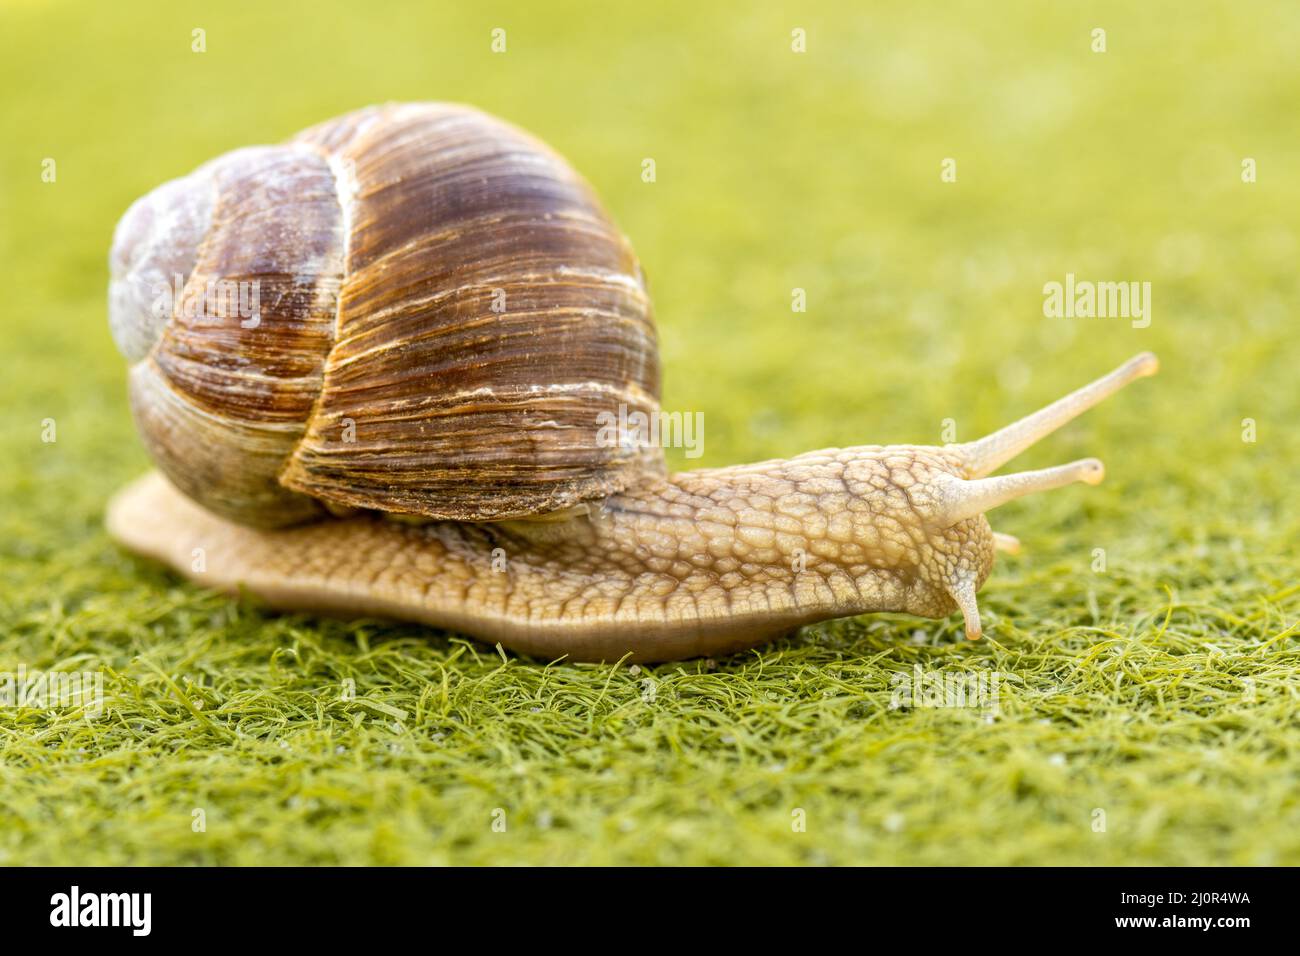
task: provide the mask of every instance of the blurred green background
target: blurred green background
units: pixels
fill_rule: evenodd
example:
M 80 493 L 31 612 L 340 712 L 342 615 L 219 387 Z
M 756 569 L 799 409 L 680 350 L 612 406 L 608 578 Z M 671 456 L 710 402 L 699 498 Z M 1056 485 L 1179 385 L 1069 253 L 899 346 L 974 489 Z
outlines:
M 1300 863 L 1297 612 L 1297 281 L 1300 217 L 1300 8 L 1290 2 L 653 4 L 136 2 L 122 4 L 0 0 L 0 441 L 0 669 L 103 670 L 106 716 L 0 707 L 0 863 L 574 863 Z M 668 409 L 705 412 L 705 467 L 862 442 L 938 442 L 944 418 L 967 440 L 1041 405 L 1145 348 L 1159 352 L 1164 369 L 1024 456 L 1025 468 L 1096 454 L 1108 463 L 1107 483 L 1019 501 L 997 512 L 995 525 L 1024 539 L 1025 554 L 999 563 L 980 598 L 993 624 L 979 646 L 959 641 L 960 624 L 884 616 L 817 626 L 748 656 L 643 669 L 540 664 L 415 627 L 273 615 L 202 592 L 113 548 L 100 528 L 106 496 L 148 466 L 125 407 L 124 370 L 106 330 L 106 257 L 114 222 L 138 195 L 238 145 L 278 141 L 317 121 L 377 100 L 461 100 L 508 118 L 553 144 L 592 182 L 639 251 L 657 304 Z M 1010 676 L 996 721 L 968 711 L 890 709 L 890 674 L 992 667 Z M 1042 286 L 1066 277 L 1152 282 L 1152 322 L 1044 318 Z M 335 699 L 344 678 L 356 679 L 361 702 Z M 806 289 L 807 312 L 791 312 L 792 288 Z M 943 159 L 957 160 L 957 182 L 940 181 Z M 492 29 L 506 30 L 506 53 L 491 52 Z M 656 182 L 641 181 L 642 159 L 656 160 Z M 1242 182 L 1244 158 L 1256 160 L 1257 182 Z M 792 51 L 792 30 L 806 30 L 806 53 Z

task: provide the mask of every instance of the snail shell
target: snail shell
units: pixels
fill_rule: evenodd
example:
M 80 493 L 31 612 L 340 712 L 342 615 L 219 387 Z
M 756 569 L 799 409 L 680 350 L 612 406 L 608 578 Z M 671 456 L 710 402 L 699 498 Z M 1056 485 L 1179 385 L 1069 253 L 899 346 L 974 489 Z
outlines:
M 599 441 L 600 412 L 657 412 L 660 375 L 654 324 L 643 275 L 630 246 L 584 181 L 551 148 L 508 124 L 466 106 L 405 103 L 364 109 L 308 129 L 283 145 L 239 149 L 155 190 L 131 206 L 117 227 L 111 253 L 110 320 L 115 342 L 128 360 L 132 414 L 153 458 L 175 486 L 211 511 L 244 524 L 273 528 L 353 507 L 458 520 L 502 519 L 545 513 L 622 491 L 646 471 L 663 471 L 660 452 Z

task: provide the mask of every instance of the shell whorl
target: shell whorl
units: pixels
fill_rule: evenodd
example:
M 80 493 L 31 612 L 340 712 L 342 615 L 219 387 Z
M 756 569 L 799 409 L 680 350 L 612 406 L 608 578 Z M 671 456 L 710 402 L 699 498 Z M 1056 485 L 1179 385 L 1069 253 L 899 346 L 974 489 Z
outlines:
M 543 513 L 621 491 L 645 470 L 662 468 L 659 453 L 600 442 L 600 412 L 657 411 L 659 376 L 655 331 L 641 270 L 629 245 L 581 178 L 545 145 L 503 122 L 466 107 L 412 103 L 364 109 L 309 129 L 284 145 L 237 150 L 159 188 L 132 206 L 118 226 L 111 258 L 110 325 L 127 360 L 133 411 L 152 456 L 175 485 L 210 510 L 243 523 L 273 527 L 309 519 L 330 506 L 351 506 L 461 520 L 487 520 Z

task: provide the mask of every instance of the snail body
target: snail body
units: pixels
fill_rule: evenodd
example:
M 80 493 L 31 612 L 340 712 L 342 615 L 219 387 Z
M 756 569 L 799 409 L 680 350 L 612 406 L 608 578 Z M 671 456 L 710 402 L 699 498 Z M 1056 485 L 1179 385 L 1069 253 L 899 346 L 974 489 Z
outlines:
M 1034 472 L 988 477 L 1014 455 L 1128 382 L 1157 369 L 1149 353 L 984 440 L 944 446 L 864 446 L 816 451 L 783 460 L 668 475 L 659 450 L 601 439 L 602 416 L 659 411 L 659 364 L 650 302 L 636 257 L 589 188 L 551 149 L 513 127 L 466 107 L 406 103 L 362 110 L 312 128 L 281 146 L 237 150 L 142 198 L 123 217 L 114 239 L 109 312 L 115 339 L 128 360 L 132 413 L 159 470 L 126 487 L 109 505 L 108 528 L 120 543 L 220 590 L 247 589 L 275 608 L 405 618 L 459 631 L 532 655 L 577 660 L 665 660 L 737 650 L 819 620 L 883 610 L 938 618 L 961 610 L 969 638 L 981 633 L 975 595 L 1008 537 L 994 534 L 982 512 L 1025 493 L 1102 477 L 1095 458 Z M 230 292 L 255 281 L 255 298 Z

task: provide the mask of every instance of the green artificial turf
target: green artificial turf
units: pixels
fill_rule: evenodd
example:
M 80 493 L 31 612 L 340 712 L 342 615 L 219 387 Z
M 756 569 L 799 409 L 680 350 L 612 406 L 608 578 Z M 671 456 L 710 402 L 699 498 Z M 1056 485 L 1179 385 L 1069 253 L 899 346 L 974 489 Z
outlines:
M 1013 4 L 575 4 L 79 3 L 0 0 L 0 496 L 0 669 L 102 673 L 104 711 L 92 719 L 75 706 L 0 706 L 0 864 L 496 863 L 1300 864 L 1300 550 L 1297 546 L 1300 187 L 1298 7 L 1288 2 Z M 539 662 L 419 626 L 278 615 L 210 594 L 114 548 L 101 529 L 106 497 L 148 466 L 125 405 L 124 372 L 105 323 L 106 254 L 115 220 L 137 195 L 229 148 L 280 139 L 325 117 L 388 98 L 471 101 L 551 141 L 592 181 L 641 254 L 658 308 L 668 410 L 705 412 L 705 456 L 676 466 L 711 466 L 865 442 L 939 442 L 945 418 L 964 440 L 1003 424 L 1147 348 L 1161 354 L 1162 375 L 1135 385 L 1016 462 L 1034 468 L 1096 453 L 1108 463 L 1107 482 L 1024 499 L 994 513 L 994 527 L 1022 537 L 1024 553 L 1000 560 L 982 594 L 987 640 L 965 643 L 957 617 L 935 622 L 890 615 L 827 623 L 736 657 L 638 668 Z M 1066 277 L 1152 282 L 1152 321 L 1044 318 L 1042 286 Z M 895 706 L 898 676 L 999 674 L 998 708 Z M 792 29 L 807 30 L 807 53 L 791 52 Z M 1091 52 L 1093 28 L 1107 29 L 1107 52 Z M 490 51 L 494 27 L 506 28 L 507 52 Z M 206 29 L 206 53 L 191 53 L 192 29 Z M 944 158 L 957 159 L 957 182 L 940 181 Z M 793 288 L 806 290 L 807 312 L 791 312 Z M 1257 182 L 1241 182 L 1245 157 L 1256 160 Z

